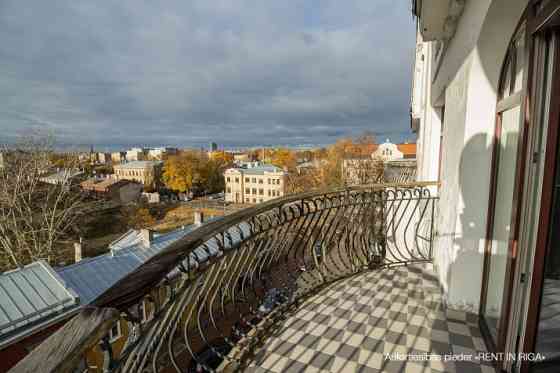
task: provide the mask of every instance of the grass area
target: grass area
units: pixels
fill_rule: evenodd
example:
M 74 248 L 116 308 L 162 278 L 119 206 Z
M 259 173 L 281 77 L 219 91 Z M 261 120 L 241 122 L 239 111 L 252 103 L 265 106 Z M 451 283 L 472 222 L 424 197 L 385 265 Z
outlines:
M 197 208 L 186 205 L 180 205 L 167 210 L 161 220 L 158 220 L 157 224 L 150 229 L 152 229 L 161 232 L 167 232 L 185 225 L 194 224 L 194 211 L 202 211 L 205 220 L 215 217 L 224 215 L 224 209 L 204 208 Z

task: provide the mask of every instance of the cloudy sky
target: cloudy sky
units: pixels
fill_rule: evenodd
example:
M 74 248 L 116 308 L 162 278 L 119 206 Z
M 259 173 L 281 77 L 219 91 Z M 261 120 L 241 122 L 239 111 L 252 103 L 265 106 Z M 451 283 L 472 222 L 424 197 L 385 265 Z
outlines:
M 355 135 L 368 130 L 396 141 L 411 137 L 408 120 L 410 81 L 414 43 L 414 28 L 408 0 L 128 0 L 0 0 L 0 142 L 9 142 L 31 128 L 49 129 L 61 143 L 97 144 L 196 145 L 213 141 L 227 145 L 330 143 L 340 136 Z

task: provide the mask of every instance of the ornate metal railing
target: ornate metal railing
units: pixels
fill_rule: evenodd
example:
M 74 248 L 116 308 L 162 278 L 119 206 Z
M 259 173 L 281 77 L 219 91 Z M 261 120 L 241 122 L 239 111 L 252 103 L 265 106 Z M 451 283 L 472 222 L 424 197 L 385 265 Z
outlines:
M 152 258 L 102 295 L 92 305 L 50 337 L 14 368 L 14 372 L 69 372 L 94 366 L 90 371 L 123 372 L 176 372 L 225 370 L 234 369 L 242 365 L 245 353 L 266 334 L 267 329 L 277 317 L 306 297 L 332 282 L 366 270 L 373 270 L 406 263 L 430 261 L 432 256 L 433 224 L 437 197 L 430 195 L 428 183 L 400 185 L 379 185 L 289 196 L 243 210 L 204 225 Z M 125 345 L 116 346 L 109 341 L 110 329 L 122 317 L 127 336 Z

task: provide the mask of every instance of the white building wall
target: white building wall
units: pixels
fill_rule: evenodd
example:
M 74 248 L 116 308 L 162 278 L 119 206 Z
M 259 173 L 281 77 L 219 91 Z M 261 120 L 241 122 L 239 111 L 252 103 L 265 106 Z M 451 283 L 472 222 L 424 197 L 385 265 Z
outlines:
M 418 142 L 419 155 L 418 180 L 434 180 L 437 176 L 439 153 L 438 106 L 445 105 L 443 132 L 440 197 L 434 262 L 448 303 L 452 307 L 468 309 L 477 312 L 479 308 L 487 218 L 492 151 L 491 146 L 495 123 L 496 96 L 499 74 L 509 41 L 528 1 L 524 0 L 479 0 L 467 2 L 453 39 L 448 43 L 439 70 L 431 54 L 429 61 L 429 70 L 424 77 L 430 76 L 430 80 L 425 82 L 424 93 L 426 100 L 421 119 Z M 433 53 L 434 43 L 424 44 L 428 54 Z

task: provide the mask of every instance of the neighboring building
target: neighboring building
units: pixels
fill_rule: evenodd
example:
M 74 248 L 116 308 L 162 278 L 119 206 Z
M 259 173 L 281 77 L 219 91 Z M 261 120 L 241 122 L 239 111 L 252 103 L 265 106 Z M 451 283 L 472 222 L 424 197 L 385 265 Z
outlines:
M 509 372 L 560 372 L 560 314 L 558 307 L 560 268 L 560 156 L 559 126 L 560 120 L 560 33 L 560 1 L 505 0 L 463 1 L 415 0 L 413 4 L 418 26 L 411 107 L 411 126 L 417 133 L 417 179 L 421 181 L 440 180 L 440 186 L 432 191 L 439 194 L 438 219 L 435 224 L 436 237 L 434 262 L 448 307 L 472 311 L 479 315 L 485 342 L 494 353 L 540 353 L 545 361 L 533 362 L 504 359 L 498 362 L 498 369 Z
M 107 199 L 124 204 L 138 200 L 142 192 L 143 188 L 142 184 L 127 180 L 120 180 L 113 178 L 107 178 L 101 179 L 95 178 L 91 178 L 79 184 L 83 191 L 91 193 L 98 197 Z
M 412 183 L 416 181 L 416 170 L 417 172 L 416 160 L 412 159 L 398 159 L 400 160 L 385 161 L 383 167 L 383 182 L 388 183 Z
M 121 163 L 126 161 L 126 152 L 114 152 L 112 153 L 111 154 L 111 159 L 112 163 Z
M 233 158 L 235 163 L 249 162 L 251 159 L 249 153 L 245 152 L 234 152 L 233 154 Z
M 410 143 L 406 142 L 406 143 L 397 144 L 397 148 L 402 155 L 402 159 L 416 159 L 416 150 L 417 144 L 415 143 Z
M 21 268 L 0 274 L 0 286 L 2 293 L 0 300 L 0 372 L 6 372 L 20 360 L 64 323 L 70 316 L 74 315 L 80 304 L 80 297 L 74 290 L 70 289 L 52 267 L 43 261 L 38 261 Z
M 241 203 L 261 203 L 284 195 L 285 193 L 287 172 L 273 165 L 262 165 L 257 162 L 253 162 L 243 168 L 231 168 L 226 170 L 224 174 L 226 187 L 225 198 L 226 202 Z
M 130 180 L 139 182 L 148 187 L 158 187 L 160 182 L 163 162 L 159 161 L 134 161 L 115 165 L 114 168 L 114 175 L 117 180 Z
M 160 234 L 146 229 L 129 231 L 110 244 L 108 253 L 91 258 L 84 258 L 74 264 L 54 269 L 44 261 L 35 262 L 22 268 L 0 274 L 0 352 L 0 373 L 6 372 L 27 355 L 30 351 L 62 326 L 85 306 L 89 305 L 106 290 L 151 258 L 200 226 L 204 224 L 202 212 L 195 212 L 194 224 L 180 228 L 168 233 Z M 123 318 L 115 324 L 110 334 L 110 342 L 114 356 L 118 356 L 125 344 L 129 334 L 129 322 Z M 96 346 L 89 350 L 81 363 L 80 372 L 103 372 L 103 352 Z M 198 248 L 185 259 L 184 265 L 188 267 L 187 262 L 194 266 L 195 260 L 200 263 L 211 255 L 216 255 L 221 250 L 218 246 L 206 245 Z M 134 311 L 143 323 L 150 320 L 155 309 L 154 302 L 142 302 L 140 309 Z M 233 227 L 229 235 L 232 245 L 241 240 L 240 232 Z M 176 267 L 167 276 L 173 284 L 180 278 L 181 272 Z M 153 301 L 161 307 L 164 297 L 155 296 Z M 244 234 L 248 236 L 250 227 L 243 226 Z M 81 250 L 81 245 L 77 245 L 76 250 Z
M 148 149 L 147 154 L 148 159 L 153 160 L 163 160 L 165 157 L 177 154 L 178 150 L 177 148 L 165 147 L 160 147 L 156 148 L 152 148 Z
M 39 180 L 42 182 L 54 185 L 60 185 L 64 184 L 66 185 L 74 183 L 78 181 L 83 174 L 83 172 L 79 170 L 64 169 L 60 169 L 55 172 L 42 177 Z
M 415 159 L 416 155 L 416 144 L 402 143 L 404 144 L 396 144 L 392 143 L 387 139 L 383 144 L 376 145 L 375 149 L 372 154 L 373 157 L 379 158 L 388 161 L 403 159 Z
M 102 152 L 98 152 L 97 155 L 97 162 L 101 164 L 106 164 L 111 162 L 112 155 L 111 154 L 111 153 Z
M 392 143 L 387 139 L 386 142 L 378 145 L 376 149 L 372 154 L 372 158 L 382 159 L 387 161 L 388 160 L 402 159 L 404 156 L 402 152 L 399 149 L 397 145 Z
M 210 151 L 213 152 L 217 151 L 218 150 L 218 146 L 215 142 L 211 142 L 210 147 Z
M 130 150 L 126 151 L 126 161 L 130 162 L 146 160 L 147 158 L 147 149 L 141 148 L 131 148 Z

